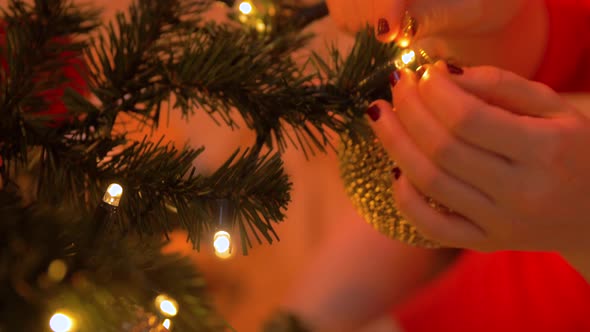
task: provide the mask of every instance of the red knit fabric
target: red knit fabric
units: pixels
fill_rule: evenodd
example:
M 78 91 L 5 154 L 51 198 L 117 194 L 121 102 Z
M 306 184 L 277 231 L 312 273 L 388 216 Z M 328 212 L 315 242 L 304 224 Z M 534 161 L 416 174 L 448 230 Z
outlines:
M 453 267 L 396 312 L 396 317 L 405 332 L 519 332 L 532 331 L 539 332 L 590 331 L 590 287 L 583 278 L 557 255 L 545 253 L 502 252 L 485 254 L 466 251 L 458 260 Z
M 423 289 L 413 298 L 395 311 L 394 315 L 405 332 L 519 332 L 590 331 L 590 287 L 577 272 L 556 254 L 544 253 L 500 252 L 487 254 L 465 251 L 453 266 L 439 278 Z M 590 0 L 547 0 L 550 16 L 549 42 L 544 62 L 536 78 L 561 92 L 590 91 Z
M 50 105 L 46 111 L 37 113 L 41 116 L 46 116 L 51 115 L 54 122 L 59 122 L 66 119 L 67 110 L 62 100 L 63 95 L 66 88 L 71 88 L 82 94 L 87 94 L 88 90 L 83 75 L 86 69 L 82 56 L 76 56 L 70 52 L 64 52 L 61 57 L 68 60 L 68 61 L 63 69 L 63 73 L 67 81 L 60 86 L 57 86 L 53 89 L 41 92 L 40 95 L 44 97 Z M 4 28 L 5 24 L 0 22 L 0 44 L 4 44 L 6 36 Z M 8 66 L 5 58 L 0 57 L 0 63 L 3 69 L 6 70 Z M 70 41 L 66 38 L 62 38 L 56 42 L 68 43 Z M 33 52 L 36 50 L 30 50 Z
M 561 92 L 590 91 L 590 0 L 546 0 L 549 12 L 549 34 L 548 45 L 544 60 L 539 71 L 536 76 L 535 80 L 542 82 Z

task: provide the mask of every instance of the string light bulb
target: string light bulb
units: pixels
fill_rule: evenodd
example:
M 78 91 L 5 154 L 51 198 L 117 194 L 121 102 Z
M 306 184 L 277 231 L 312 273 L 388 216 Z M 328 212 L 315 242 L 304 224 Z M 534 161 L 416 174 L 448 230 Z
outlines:
M 399 57 L 395 60 L 394 64 L 398 69 L 402 69 L 407 67 L 414 63 L 416 59 L 416 53 L 411 49 L 405 49 L 400 52 Z
M 119 207 L 120 200 L 123 194 L 123 188 L 120 184 L 116 183 L 111 183 L 108 187 L 103 197 L 103 202 L 115 207 Z
M 111 183 L 107 188 L 103 196 L 102 200 L 97 206 L 94 212 L 93 220 L 94 230 L 88 233 L 91 237 L 91 241 L 97 241 L 103 237 L 116 216 L 124 190 L 120 184 L 116 183 Z
M 398 46 L 402 48 L 406 48 L 409 47 L 410 43 L 410 38 L 409 38 L 406 36 L 401 36 L 397 41 Z
M 71 317 L 66 314 L 62 312 L 57 312 L 50 318 L 49 325 L 52 331 L 57 332 L 68 332 L 73 331 L 74 325 L 74 321 Z
M 266 31 L 267 27 L 265 23 L 260 19 L 259 18 L 256 22 L 256 30 L 261 33 Z
M 60 259 L 56 259 L 51 262 L 48 267 L 48 271 L 47 274 L 49 278 L 52 282 L 61 282 L 64 278 L 67 273 L 67 267 L 66 263 L 62 260 Z
M 167 318 L 163 321 L 162 326 L 168 330 L 170 330 L 172 325 L 172 323 L 170 319 Z
M 156 306 L 164 316 L 169 317 L 173 317 L 177 315 L 178 311 L 178 303 L 172 298 L 166 295 L 163 294 L 156 296 L 155 303 Z
M 213 241 L 213 245 L 215 249 L 215 252 L 218 257 L 225 258 L 229 257 L 231 255 L 230 250 L 231 252 L 231 237 L 229 233 L 225 231 L 221 230 L 215 233 Z
M 249 15 L 252 14 L 254 8 L 252 4 L 248 1 L 241 1 L 243 2 L 239 3 L 238 8 L 241 13 L 245 15 Z
M 213 245 L 216 256 L 223 259 L 228 258 L 232 255 L 232 246 L 231 237 L 230 233 L 226 230 L 230 224 L 234 217 L 233 210 L 230 203 L 227 199 L 220 199 L 217 201 L 218 205 L 218 224 L 215 228 L 216 232 L 213 237 Z

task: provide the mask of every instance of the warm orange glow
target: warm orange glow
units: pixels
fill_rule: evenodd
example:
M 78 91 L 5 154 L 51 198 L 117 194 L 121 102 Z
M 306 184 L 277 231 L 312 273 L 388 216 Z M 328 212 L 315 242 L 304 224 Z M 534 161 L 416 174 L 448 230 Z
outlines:
M 402 37 L 398 39 L 398 46 L 402 48 L 407 48 L 410 44 L 410 39 L 406 37 Z

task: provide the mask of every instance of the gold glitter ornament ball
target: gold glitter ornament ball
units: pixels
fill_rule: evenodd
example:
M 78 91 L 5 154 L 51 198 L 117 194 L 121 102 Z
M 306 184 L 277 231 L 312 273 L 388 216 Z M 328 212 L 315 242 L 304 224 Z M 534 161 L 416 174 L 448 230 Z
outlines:
M 396 209 L 394 203 L 392 187 L 393 176 L 392 171 L 396 164 L 387 156 L 383 147 L 369 128 L 365 125 L 361 132 L 353 137 L 348 133 L 343 134 L 338 152 L 341 176 L 345 185 L 345 189 L 358 213 L 379 232 L 391 238 L 399 240 L 408 244 L 421 247 L 432 248 L 438 247 L 438 245 L 422 236 L 409 222 L 402 217 Z

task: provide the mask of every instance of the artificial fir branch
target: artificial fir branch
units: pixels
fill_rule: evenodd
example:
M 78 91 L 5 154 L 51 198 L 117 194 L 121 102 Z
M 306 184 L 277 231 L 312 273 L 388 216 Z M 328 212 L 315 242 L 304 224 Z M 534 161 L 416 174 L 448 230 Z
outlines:
M 143 241 L 137 238 L 129 238 L 125 241 L 118 241 L 114 238 L 100 246 L 92 241 L 94 228 L 87 215 L 64 210 L 58 211 L 49 206 L 36 204 L 22 208 L 20 198 L 5 191 L 0 191 L 0 213 L 3 217 L 0 226 L 0 294 L 3 300 L 0 306 L 0 331 L 41 331 L 46 329 L 49 318 L 56 311 L 66 311 L 83 324 L 83 331 L 134 331 L 158 312 L 153 299 L 158 295 L 164 293 L 174 298 L 181 309 L 174 319 L 175 328 L 180 331 L 222 331 L 224 324 L 212 310 L 205 292 L 204 280 L 198 274 L 189 260 L 161 253 L 162 241 Z M 48 269 L 52 262 L 61 261 L 67 267 L 62 277 L 56 278 Z
M 45 122 L 35 130 L 29 129 L 35 118 L 21 120 L 25 127 L 22 131 L 28 137 L 40 137 L 31 146 L 42 146 L 39 168 L 29 163 L 28 168 L 39 169 L 38 198 L 48 202 L 84 209 L 92 205 L 100 196 L 108 181 L 116 180 L 129 186 L 127 203 L 122 210 L 125 229 L 145 234 L 166 234 L 175 225 L 179 224 L 189 231 L 190 238 L 197 243 L 203 230 L 214 219 L 208 211 L 215 200 L 220 198 L 231 199 L 232 206 L 245 210 L 235 214 L 241 222 L 256 226 L 254 232 L 260 232 L 269 241 L 270 221 L 281 221 L 284 215 L 274 207 L 285 208 L 289 200 L 288 190 L 290 186 L 278 157 L 268 158 L 258 155 L 259 146 L 248 154 L 232 156 L 229 162 L 210 178 L 200 175 L 185 177 L 196 172 L 191 166 L 199 150 L 186 150 L 181 152 L 147 142 L 127 142 L 125 136 L 113 137 L 113 125 L 118 115 L 123 112 L 137 114 L 140 120 L 157 125 L 162 105 L 178 89 L 197 91 L 208 88 L 170 80 L 163 77 L 178 77 L 177 71 L 181 68 L 190 71 L 199 64 L 192 57 L 195 53 L 182 53 L 180 46 L 190 37 L 206 34 L 220 37 L 213 25 L 191 27 L 190 22 L 199 22 L 197 15 L 205 8 L 204 2 L 184 1 L 163 4 L 159 1 L 145 0 L 132 4 L 129 16 L 118 15 L 116 23 L 106 28 L 108 38 L 99 37 L 91 41 L 88 56 L 90 62 L 89 89 L 99 100 L 99 106 L 89 102 L 79 93 L 71 90 L 66 91 L 65 102 L 74 118 L 56 127 L 48 127 Z M 257 68 L 262 68 L 262 63 L 272 59 L 266 53 L 274 53 L 279 48 L 288 54 L 293 48 L 287 41 L 296 38 L 293 33 L 291 39 L 272 42 L 253 35 L 236 46 L 243 46 L 254 40 L 264 40 L 255 45 L 266 47 L 265 56 L 255 59 Z M 277 186 L 249 190 L 247 178 L 253 175 L 261 176 L 261 183 L 273 183 Z M 251 47 L 246 56 L 241 52 L 237 56 L 243 66 L 251 66 L 248 62 L 258 56 Z M 103 161 L 109 151 L 124 143 L 131 145 L 107 161 Z M 204 53 L 207 57 L 221 49 L 216 44 L 208 42 Z M 259 69 L 270 87 L 278 84 L 274 77 Z M 287 59 L 288 75 L 297 69 L 291 59 Z M 234 29 L 232 33 L 226 33 L 228 38 L 243 35 L 242 29 Z M 191 112 L 195 101 L 181 107 L 185 114 Z M 5 165 L 14 165 L 11 155 L 4 154 Z M 252 87 L 242 93 L 242 98 L 259 90 Z M 229 172 L 243 174 L 237 180 Z M 250 103 L 250 113 L 255 114 L 255 105 Z M 239 191 L 228 192 L 223 188 L 235 188 Z M 285 67 L 281 66 L 272 73 L 278 73 Z M 278 51 L 273 60 L 283 55 Z M 30 135 L 42 130 L 44 134 Z M 267 199 L 256 198 L 265 194 Z M 215 90 L 213 81 L 209 86 Z
M 174 47 L 169 44 L 164 45 L 164 41 L 182 36 L 186 29 L 195 28 L 200 14 L 206 9 L 209 2 L 203 0 L 199 1 L 186 0 L 164 1 L 146 0 L 132 3 L 128 16 L 121 13 L 117 14 L 115 21 L 104 28 L 104 33 L 93 39 L 86 55 L 89 63 L 90 71 L 89 85 L 91 93 L 97 97 L 102 106 L 99 112 L 88 113 L 86 126 L 96 128 L 106 134 L 110 133 L 119 112 L 129 112 L 141 115 L 138 119 L 158 125 L 161 104 L 168 99 L 171 92 L 169 87 L 160 84 L 161 76 L 165 73 L 163 53 L 166 47 Z
M 153 296 L 162 291 L 174 295 L 183 309 L 175 324 L 179 331 L 210 331 L 216 320 L 202 299 L 202 285 L 188 264 L 161 254 L 160 238 L 177 226 L 186 230 L 195 247 L 215 226 L 219 199 L 228 201 L 233 211 L 230 225 L 240 232 L 244 253 L 252 243 L 278 239 L 272 224 L 283 220 L 291 186 L 278 153 L 262 154 L 263 144 L 272 151 L 283 149 L 289 144 L 307 151 L 322 150 L 329 144 L 329 134 L 363 130 L 363 110 L 371 100 L 389 96 L 387 79 L 396 47 L 380 44 L 369 34 L 360 34 L 351 55 L 344 57 L 334 50 L 329 61 L 315 57 L 316 72 L 310 73 L 293 61 L 292 54 L 309 38 L 287 24 L 262 34 L 248 28 L 201 21 L 200 16 L 211 2 L 194 0 L 137 0 L 126 15 L 120 15 L 91 40 L 87 35 L 96 25 L 94 11 L 80 11 L 66 0 L 36 1 L 33 6 L 14 0 L 4 14 L 6 39 L 1 50 L 6 63 L 0 71 L 0 166 L 3 178 L 0 200 L 2 239 L 0 270 L 5 298 L 18 302 L 18 310 L 37 313 L 32 320 L 14 321 L 15 311 L 1 311 L 0 330 L 36 330 L 58 306 L 78 307 L 89 330 L 121 331 L 120 326 L 137 313 L 133 308 L 150 308 Z M 112 128 L 120 114 L 134 115 L 139 121 L 157 127 L 165 104 L 170 100 L 188 118 L 197 107 L 229 126 L 236 125 L 232 117 L 239 115 L 258 137 L 253 148 L 233 154 L 224 165 L 210 175 L 201 174 L 191 165 L 203 149 L 177 149 L 165 142 L 133 141 Z M 70 115 L 58 121 L 44 112 L 51 103 L 43 92 L 62 85 L 69 79 L 60 69 L 76 60 L 80 50 L 87 54 L 87 87 L 97 102 L 90 101 L 87 94 L 69 88 L 63 98 Z M 115 179 L 126 186 L 118 215 L 103 239 L 96 240 L 90 212 L 99 201 L 107 184 Z M 32 301 L 20 287 L 43 275 L 50 260 L 63 257 L 72 273 L 65 283 L 35 291 L 44 302 Z M 15 183 L 28 190 L 15 178 L 23 174 L 34 183 L 29 188 L 37 194 L 25 199 L 14 199 Z M 76 289 L 74 271 L 82 271 L 92 288 Z M 64 209 L 65 218 L 55 216 L 56 209 Z M 139 235 L 146 246 L 135 243 Z M 39 207 L 50 210 L 37 213 Z
M 126 192 L 122 205 L 116 231 L 126 233 L 130 230 L 145 235 L 166 235 L 175 228 L 179 226 L 188 231 L 188 235 L 197 247 L 203 233 L 210 231 L 215 220 L 218 200 L 229 200 L 233 208 L 237 210 L 237 219 L 230 221 L 230 225 L 234 223 L 247 223 L 255 236 L 260 232 L 268 242 L 272 242 L 271 234 L 275 235 L 271 221 L 282 221 L 289 199 L 290 183 L 283 169 L 283 164 L 278 154 L 261 156 L 252 150 L 241 153 L 237 151 L 211 175 L 198 174 L 192 165 L 195 159 L 204 150 L 186 148 L 179 151 L 171 145 L 166 145 L 161 142 L 153 143 L 146 140 L 134 143 L 127 147 L 117 146 L 122 140 L 101 140 L 90 149 L 72 148 L 62 151 L 45 149 L 40 172 L 43 186 L 40 186 L 39 197 L 42 201 L 58 204 L 72 201 L 71 208 L 89 207 L 88 202 L 100 201 L 104 188 L 112 181 L 123 183 Z M 117 148 L 121 150 L 105 157 L 105 152 Z M 57 196 L 55 188 L 68 188 Z M 104 157 L 100 163 L 95 162 L 100 155 Z M 71 140 L 70 145 L 80 144 L 75 140 Z M 242 237 L 249 242 L 248 233 Z
M 257 144 L 247 156 L 239 156 L 235 164 L 252 163 L 251 168 L 262 163 L 256 158 L 262 144 L 271 146 L 274 141 L 282 148 L 290 141 L 304 150 L 323 149 L 329 142 L 326 129 L 341 133 L 350 127 L 349 120 L 359 116 L 357 111 L 371 98 L 379 97 L 379 88 L 386 86 L 383 74 L 367 84 L 367 77 L 390 59 L 396 48 L 381 45 L 370 36 L 362 36 L 346 61 L 334 51 L 332 67 L 316 57 L 319 75 L 303 74 L 304 70 L 295 64 L 290 55 L 306 38 L 286 29 L 284 35 L 259 34 L 213 23 L 201 24 L 198 16 L 206 7 L 206 2 L 177 0 L 164 8 L 157 0 L 144 0 L 131 5 L 129 16 L 117 15 L 116 24 L 108 25 L 106 35 L 92 40 L 88 55 L 90 66 L 89 90 L 100 100 L 99 106 L 89 102 L 79 93 L 68 89 L 65 98 L 66 104 L 75 118 L 55 128 L 39 125 L 31 129 L 38 119 L 18 113 L 22 136 L 38 138 L 34 143 L 43 146 L 39 180 L 39 197 L 55 203 L 58 198 L 71 206 L 83 208 L 99 197 L 107 182 L 114 179 L 131 186 L 131 196 L 124 210 L 124 227 L 145 234 L 167 234 L 173 225 L 183 225 L 197 245 L 207 220 L 214 219 L 209 212 L 213 199 L 230 199 L 233 206 L 241 210 L 236 213 L 238 224 L 246 223 L 256 233 L 260 232 L 270 242 L 271 222 L 281 221 L 284 215 L 269 206 L 285 207 L 289 199 L 289 185 L 280 166 L 273 172 L 260 172 L 260 183 L 274 183 L 272 179 L 285 179 L 277 185 L 271 200 L 246 199 L 223 194 L 223 188 L 241 186 L 237 183 L 217 182 L 214 194 L 202 195 L 212 189 L 202 175 L 184 179 L 186 175 L 195 171 L 190 166 L 199 153 L 190 149 L 181 153 L 144 142 L 133 143 L 110 161 L 98 165 L 112 149 L 126 142 L 125 135 L 112 138 L 114 121 L 121 112 L 137 114 L 143 121 L 157 125 L 162 104 L 172 96 L 176 96 L 176 105 L 188 116 L 197 105 L 213 116 L 220 114 L 227 124 L 232 125 L 231 110 L 236 108 L 249 127 L 257 132 Z M 213 179 L 228 181 L 232 178 L 219 172 L 228 170 L 222 167 Z M 30 94 L 23 102 L 43 100 L 36 95 Z M 11 155 L 4 153 L 5 165 L 13 165 Z M 7 144 L 27 152 L 26 144 Z M 56 191 L 66 192 L 59 197 L 52 194 Z M 325 79 L 319 84 L 313 84 L 316 78 Z M 169 211 L 175 209 L 178 213 L 172 217 Z M 247 182 L 249 175 L 239 181 Z M 249 240 L 242 231 L 243 239 Z
M 324 106 L 335 113 L 345 116 L 346 130 L 351 129 L 350 125 L 364 121 L 364 111 L 371 102 L 378 99 L 391 99 L 391 92 L 388 82 L 388 76 L 395 69 L 394 60 L 400 49 L 394 44 L 383 44 L 376 40 L 371 29 L 367 29 L 356 34 L 356 40 L 350 52 L 344 56 L 335 46 L 331 47 L 329 59 L 324 59 L 314 53 L 313 62 L 321 81 L 317 88 L 328 97 Z

